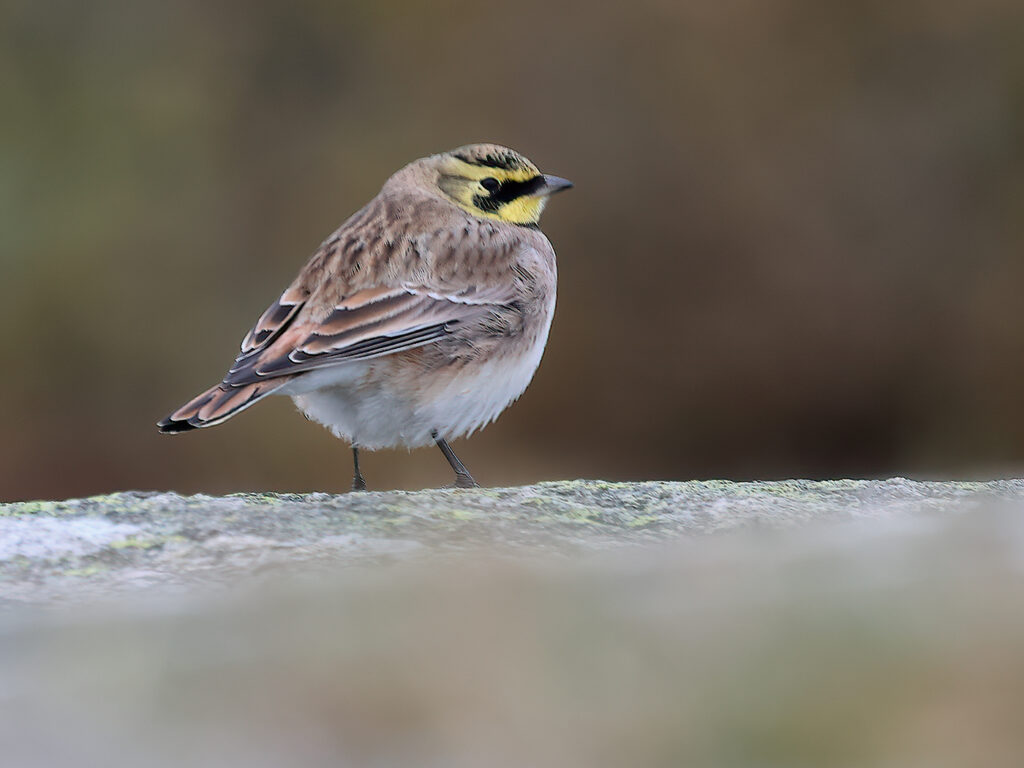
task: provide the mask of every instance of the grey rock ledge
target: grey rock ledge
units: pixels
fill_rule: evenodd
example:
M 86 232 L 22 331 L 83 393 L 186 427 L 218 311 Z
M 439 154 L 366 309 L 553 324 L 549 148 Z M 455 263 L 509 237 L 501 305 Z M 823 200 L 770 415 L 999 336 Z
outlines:
M 151 585 L 184 586 L 243 577 L 263 569 L 304 564 L 358 564 L 486 549 L 522 554 L 586 551 L 743 529 L 776 530 L 819 523 L 961 512 L 983 505 L 1024 503 L 1024 481 L 960 482 L 919 482 L 896 478 L 882 481 L 818 481 L 742 482 L 714 481 L 617 483 L 598 481 L 563 481 L 512 488 L 347 494 L 239 494 L 219 497 L 152 492 L 125 492 L 83 499 L 0 504 L 0 603 L 25 603 L 46 597 Z

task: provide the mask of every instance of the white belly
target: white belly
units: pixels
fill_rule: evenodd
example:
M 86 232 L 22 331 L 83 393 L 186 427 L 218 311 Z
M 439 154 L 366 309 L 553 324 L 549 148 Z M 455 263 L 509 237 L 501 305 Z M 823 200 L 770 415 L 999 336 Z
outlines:
M 324 425 L 337 436 L 366 449 L 393 447 L 422 447 L 433 443 L 432 433 L 436 430 L 439 436 L 450 440 L 465 436 L 490 423 L 525 390 L 539 364 L 547 338 L 546 328 L 530 347 L 513 355 L 499 355 L 485 361 L 475 361 L 452 373 L 444 369 L 420 376 L 414 371 L 398 369 L 395 360 L 387 357 L 366 361 L 355 361 L 303 375 L 278 392 L 292 396 L 298 408 L 311 419 Z

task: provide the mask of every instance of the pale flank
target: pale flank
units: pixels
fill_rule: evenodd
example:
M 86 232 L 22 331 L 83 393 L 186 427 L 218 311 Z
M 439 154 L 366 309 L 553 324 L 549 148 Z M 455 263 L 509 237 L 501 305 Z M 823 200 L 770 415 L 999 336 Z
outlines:
M 415 161 L 392 176 L 373 200 L 347 220 L 322 244 L 286 291 L 265 311 L 242 342 L 241 351 L 222 382 L 191 400 L 159 423 L 161 432 L 176 433 L 219 424 L 270 394 L 290 395 L 301 411 L 353 445 L 355 466 L 354 489 L 366 488 L 358 467 L 358 449 L 437 444 L 456 472 L 456 486 L 476 484 L 446 443 L 489 424 L 526 389 L 541 359 L 555 307 L 556 271 L 554 250 L 537 225 L 549 195 L 572 186 L 566 180 L 544 174 L 518 153 L 495 144 L 472 145 Z

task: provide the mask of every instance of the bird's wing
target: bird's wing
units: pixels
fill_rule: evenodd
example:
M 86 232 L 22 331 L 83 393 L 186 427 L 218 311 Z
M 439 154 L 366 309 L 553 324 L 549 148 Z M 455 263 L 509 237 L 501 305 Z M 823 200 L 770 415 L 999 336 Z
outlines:
M 314 322 L 299 315 L 292 315 L 271 328 L 265 318 L 286 317 L 288 310 L 271 307 L 247 338 L 247 342 L 269 332 L 262 346 L 243 351 L 224 379 L 224 384 L 241 386 L 269 378 L 287 376 L 348 361 L 370 359 L 419 347 L 441 339 L 453 332 L 457 325 L 482 318 L 502 305 L 457 295 L 438 295 L 419 288 L 367 288 L 353 293 L 337 304 L 323 320 Z
M 517 257 L 522 245 L 516 232 L 473 219 L 453 208 L 422 198 L 407 199 L 381 194 L 345 223 L 323 243 L 285 293 L 266 310 L 242 342 L 241 352 L 222 383 L 235 387 L 345 362 L 397 353 L 440 340 L 457 328 L 514 304 L 517 293 Z

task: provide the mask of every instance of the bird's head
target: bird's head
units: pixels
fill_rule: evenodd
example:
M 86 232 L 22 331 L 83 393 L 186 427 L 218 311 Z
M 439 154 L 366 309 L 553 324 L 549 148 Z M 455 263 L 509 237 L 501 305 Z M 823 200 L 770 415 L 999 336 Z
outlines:
M 532 162 L 512 149 L 492 144 L 473 144 L 428 158 L 435 163 L 438 172 L 437 185 L 444 195 L 461 208 L 477 217 L 498 220 L 517 225 L 536 226 L 549 196 L 573 186 L 568 180 L 555 176 L 543 174 Z

